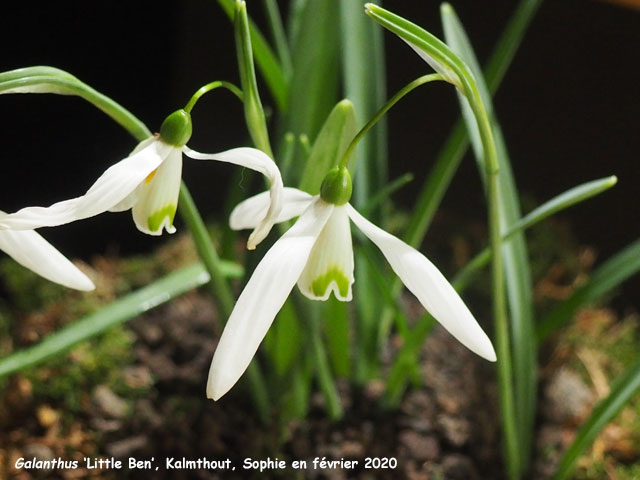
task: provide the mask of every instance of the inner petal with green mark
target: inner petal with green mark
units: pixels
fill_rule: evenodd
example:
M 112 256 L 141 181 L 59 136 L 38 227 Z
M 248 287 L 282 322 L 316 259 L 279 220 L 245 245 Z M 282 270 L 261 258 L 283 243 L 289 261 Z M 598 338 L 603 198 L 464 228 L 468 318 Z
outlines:
M 170 233 L 174 233 L 173 221 L 175 216 L 181 182 L 182 154 L 180 149 L 172 148 L 170 153 L 160 166 L 145 179 L 138 188 L 138 193 L 136 202 L 132 208 L 133 217 L 137 227 L 142 232 L 153 235 L 161 235 L 164 230 Z
M 166 219 L 167 221 L 164 226 L 168 229 L 173 227 L 173 223 L 177 207 L 176 205 L 171 204 L 167 205 L 161 209 L 156 211 L 149 216 L 147 222 L 149 230 L 154 231 L 158 231 L 163 225 Z
M 348 279 L 344 272 L 342 272 L 338 266 L 331 266 L 329 270 L 323 275 L 322 275 L 312 282 L 311 289 L 315 296 L 323 297 L 333 282 L 337 288 L 339 295 L 345 298 L 348 296 L 350 284 Z
M 349 221 L 345 207 L 337 206 L 316 241 L 298 282 L 298 286 L 303 294 L 309 298 L 316 300 L 327 300 L 332 291 L 337 299 L 343 301 L 350 301 L 352 297 L 351 285 L 355 282 L 353 273 L 354 267 L 352 242 Z

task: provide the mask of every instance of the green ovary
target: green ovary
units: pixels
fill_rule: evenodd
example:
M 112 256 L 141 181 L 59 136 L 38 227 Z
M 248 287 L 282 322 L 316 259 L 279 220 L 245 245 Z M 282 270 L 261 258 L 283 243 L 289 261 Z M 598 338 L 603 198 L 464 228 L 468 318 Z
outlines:
M 176 211 L 176 205 L 170 204 L 156 211 L 149 216 L 147 221 L 149 229 L 154 232 L 158 230 L 162 224 L 165 217 L 168 217 L 170 225 L 172 226 Z
M 327 272 L 314 280 L 311 285 L 311 289 L 314 295 L 322 298 L 332 282 L 335 282 L 341 297 L 346 298 L 349 290 L 349 280 L 345 274 L 336 266 L 331 266 Z

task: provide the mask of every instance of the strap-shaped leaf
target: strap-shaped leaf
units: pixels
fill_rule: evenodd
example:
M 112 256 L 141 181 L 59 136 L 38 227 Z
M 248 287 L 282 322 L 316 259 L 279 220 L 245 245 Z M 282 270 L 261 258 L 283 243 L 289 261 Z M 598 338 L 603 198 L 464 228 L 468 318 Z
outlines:
M 591 414 L 579 430 L 573 442 L 566 452 L 562 459 L 553 480 L 562 480 L 570 478 L 578 459 L 582 453 L 595 439 L 599 433 L 617 414 L 624 406 L 640 389 L 640 356 L 638 356 L 634 363 L 616 380 L 609 395 L 598 403 L 594 408 Z
M 21 350 L 0 359 L 0 377 L 16 372 L 26 367 L 38 364 L 55 355 L 61 354 L 81 342 L 94 337 L 114 326 L 123 323 L 188 291 L 205 284 L 209 281 L 210 277 L 202 264 L 198 263 L 179 269 L 135 292 L 128 294 L 93 313 L 71 324 L 52 334 L 34 346 Z M 221 265 L 225 275 L 232 277 L 238 277 L 243 274 L 242 270 L 238 265 L 224 261 Z
M 276 56 L 263 35 L 252 21 L 250 21 L 250 27 L 251 43 L 253 47 L 256 62 L 261 73 L 280 111 L 286 110 L 288 99 L 288 82 L 278 61 Z M 232 21 L 234 17 L 235 0 L 218 0 L 219 4 Z
M 512 456 L 519 450 L 519 469 L 525 469 L 529 460 L 531 439 L 535 412 L 535 404 L 537 381 L 537 354 L 533 331 L 533 311 L 531 274 L 525 240 L 522 234 L 518 233 L 502 245 L 503 264 L 510 311 L 509 322 L 512 346 L 513 375 L 515 408 L 519 446 L 512 445 L 510 451 Z M 502 134 L 491 103 L 491 97 L 472 46 L 461 23 L 452 7 L 445 3 L 440 10 L 447 43 L 469 66 L 476 79 L 479 93 L 490 120 L 495 139 L 499 165 L 498 178 L 498 195 L 500 223 L 502 235 L 519 220 L 521 214 L 517 190 L 510 166 L 510 161 Z M 458 95 L 473 149 L 482 179 L 486 168 L 485 153 L 478 126 L 470 104 L 464 96 Z

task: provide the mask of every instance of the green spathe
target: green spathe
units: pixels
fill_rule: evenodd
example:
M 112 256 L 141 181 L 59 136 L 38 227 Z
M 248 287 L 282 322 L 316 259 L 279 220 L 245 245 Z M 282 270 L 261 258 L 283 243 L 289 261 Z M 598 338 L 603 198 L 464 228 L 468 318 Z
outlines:
M 158 231 L 165 217 L 168 217 L 171 227 L 173 224 L 177 206 L 173 204 L 169 204 L 159 210 L 156 211 L 149 216 L 147 221 L 149 230 L 153 232 Z
M 338 206 L 346 204 L 350 200 L 352 193 L 352 183 L 351 176 L 347 168 L 338 166 L 328 172 L 322 183 L 320 190 L 320 196 L 324 201 Z
M 349 292 L 349 280 L 343 271 L 336 265 L 330 267 L 328 271 L 313 281 L 311 288 L 315 296 L 323 297 L 333 281 L 336 285 L 341 297 L 346 298 Z
M 350 100 L 344 99 L 335 106 L 327 118 L 314 142 L 301 178 L 299 188 L 313 195 L 319 193 L 323 178 L 333 167 L 337 166 L 350 143 L 358 132 L 357 119 L 353 104 Z
M 160 128 L 160 138 L 166 143 L 173 146 L 180 147 L 184 146 L 189 140 L 192 134 L 192 125 L 190 113 L 183 109 L 180 109 L 169 115 L 163 122 Z

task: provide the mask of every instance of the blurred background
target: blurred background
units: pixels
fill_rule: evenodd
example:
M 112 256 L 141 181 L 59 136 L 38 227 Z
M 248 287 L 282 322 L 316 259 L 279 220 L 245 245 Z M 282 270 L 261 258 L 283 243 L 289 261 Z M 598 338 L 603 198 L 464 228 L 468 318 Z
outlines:
M 638 237 L 640 221 L 638 197 L 640 137 L 638 89 L 640 57 L 640 15 L 634 2 L 610 2 L 591 0 L 544 1 L 494 101 L 510 152 L 517 185 L 533 206 L 579 183 L 613 174 L 620 178 L 616 188 L 561 215 L 569 223 L 579 243 L 594 246 L 602 261 Z M 189 0 L 160 9 L 157 2 L 65 2 L 63 7 L 54 3 L 16 3 L 4 9 L 0 23 L 0 71 L 41 64 L 63 68 L 128 108 L 155 131 L 167 114 L 183 106 L 198 86 L 218 78 L 238 83 L 232 25 L 214 0 Z M 44 205 L 84 193 L 98 175 L 132 149 L 136 142 L 114 122 L 81 99 L 46 95 L 0 95 L 0 140 L 3 144 L 0 183 L 0 209 L 11 212 L 27 205 Z M 389 117 L 391 179 L 411 170 L 419 180 L 426 174 L 458 114 L 458 105 L 451 90 L 441 85 L 418 90 L 392 110 Z M 113 214 L 41 232 L 67 255 L 87 259 L 106 252 L 146 252 L 164 240 L 139 234 L 127 214 Z M 221 90 L 202 99 L 194 113 L 194 134 L 189 146 L 201 151 L 216 152 L 248 143 L 240 102 Z M 482 1 L 460 0 L 453 2 L 481 61 L 486 60 L 515 4 L 509 0 Z M 213 220 L 225 221 L 223 202 L 234 168 L 185 160 L 184 177 L 203 213 Z M 462 164 L 442 207 L 469 221 L 483 221 L 482 190 L 473 159 L 469 156 Z M 388 92 L 392 93 L 427 70 L 425 64 L 398 39 L 386 33 Z M 386 1 L 385 6 L 442 37 L 438 1 Z M 411 208 L 421 181 L 414 181 L 393 197 L 401 207 Z M 625 283 L 625 303 L 639 305 L 639 279 Z M 250 15 L 268 32 L 259 0 L 247 1 Z M 267 108 L 272 102 L 263 86 L 263 100 Z

